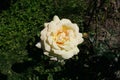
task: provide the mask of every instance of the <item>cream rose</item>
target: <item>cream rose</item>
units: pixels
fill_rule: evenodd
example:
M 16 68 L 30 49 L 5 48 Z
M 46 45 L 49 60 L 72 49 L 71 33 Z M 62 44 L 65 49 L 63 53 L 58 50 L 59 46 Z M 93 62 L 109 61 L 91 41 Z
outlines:
M 60 20 L 58 16 L 54 16 L 53 21 L 49 22 L 44 24 L 45 28 L 41 31 L 41 37 L 40 35 L 41 42 L 35 45 L 40 48 L 41 46 L 44 50 L 44 54 L 51 57 L 51 58 L 62 59 L 68 59 L 72 57 L 77 54 L 78 54 L 79 50 L 77 46 L 77 45 L 82 43 L 83 42 L 82 33 L 79 32 L 79 28 L 77 24 L 73 23 L 68 19 L 62 19 Z

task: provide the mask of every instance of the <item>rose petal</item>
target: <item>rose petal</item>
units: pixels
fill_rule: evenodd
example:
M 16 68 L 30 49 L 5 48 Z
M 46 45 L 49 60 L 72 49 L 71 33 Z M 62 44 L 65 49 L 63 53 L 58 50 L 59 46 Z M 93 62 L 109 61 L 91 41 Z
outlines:
M 56 32 L 59 28 L 60 27 L 56 25 L 55 22 L 52 21 L 49 23 L 48 32 Z
M 44 23 L 44 25 L 46 28 L 49 24 L 50 23 Z
M 45 40 L 44 42 L 45 50 L 48 51 L 50 51 L 51 48 L 49 44 L 48 46 L 48 44 Z
M 68 19 L 63 19 L 59 22 L 62 23 L 64 26 L 64 24 L 68 24 L 72 22 Z
M 42 30 L 41 33 L 42 36 L 41 37 L 40 36 L 41 40 L 46 40 L 47 39 L 46 34 L 47 34 L 46 31 L 47 33 L 47 28 L 46 28 Z
M 41 48 L 41 43 L 39 42 L 35 45 L 37 48 Z
M 55 15 L 53 19 L 54 22 L 57 23 L 60 21 L 59 17 Z
M 79 49 L 77 48 L 75 48 L 65 53 L 61 54 L 61 55 L 64 59 L 68 59 L 72 57 L 78 53 L 79 51 Z
M 49 56 L 49 53 L 48 52 L 44 52 L 45 55 Z

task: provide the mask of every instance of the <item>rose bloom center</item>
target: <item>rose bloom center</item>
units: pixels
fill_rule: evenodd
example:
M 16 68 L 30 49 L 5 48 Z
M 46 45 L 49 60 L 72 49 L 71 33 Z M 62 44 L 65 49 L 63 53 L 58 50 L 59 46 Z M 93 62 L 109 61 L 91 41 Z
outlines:
M 58 30 L 57 31 L 53 36 L 53 38 L 56 43 L 56 44 L 61 45 L 63 45 L 66 41 L 70 40 L 69 36 L 69 32 L 70 28 L 67 26 L 63 26 Z

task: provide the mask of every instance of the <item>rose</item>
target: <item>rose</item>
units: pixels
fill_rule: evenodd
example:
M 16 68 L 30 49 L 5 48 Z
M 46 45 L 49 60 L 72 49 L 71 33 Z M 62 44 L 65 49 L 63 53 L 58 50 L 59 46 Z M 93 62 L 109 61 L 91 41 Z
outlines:
M 61 19 L 61 20 L 57 17 L 59 16 L 54 16 L 53 21 L 49 22 L 44 24 L 45 28 L 41 31 L 41 37 L 40 35 L 41 43 L 41 44 L 39 43 L 35 45 L 40 48 L 42 45 L 43 51 L 44 49 L 44 54 L 53 58 L 62 59 L 68 59 L 77 54 L 78 54 L 79 50 L 77 46 L 79 44 L 83 42 L 82 33 L 79 33 L 79 26 L 78 28 L 77 24 L 73 23 L 68 19 Z

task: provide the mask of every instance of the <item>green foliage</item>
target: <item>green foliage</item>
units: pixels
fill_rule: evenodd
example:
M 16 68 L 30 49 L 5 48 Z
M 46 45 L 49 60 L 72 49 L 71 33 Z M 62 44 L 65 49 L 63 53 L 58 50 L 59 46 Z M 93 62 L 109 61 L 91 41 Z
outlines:
M 49 62 L 49 61 L 48 57 L 45 57 L 42 52 L 39 52 L 40 50 L 36 48 L 35 47 L 36 42 L 39 41 L 39 37 L 37 36 L 43 28 L 43 24 L 46 22 L 50 21 L 54 15 L 58 15 L 61 19 L 64 16 L 66 16 L 66 18 L 71 18 L 73 22 L 76 22 L 80 25 L 78 26 L 82 26 L 82 24 L 83 18 L 82 20 L 83 13 L 86 8 L 85 4 L 82 3 L 86 3 L 82 0 L 77 1 L 77 0 L 72 1 L 66 0 L 63 1 L 59 0 L 21 0 L 14 2 L 14 0 L 10 2 L 11 5 L 8 10 L 3 10 L 0 14 L 0 72 L 3 74 L 7 75 L 8 80 L 53 80 L 53 75 L 57 72 L 61 71 L 62 70 L 60 66 L 58 66 L 58 64 L 53 65 L 54 61 L 53 63 Z M 49 67 L 51 66 L 51 68 L 44 68 L 46 67 L 50 66 Z M 74 12 L 70 12 L 73 10 L 74 10 Z

